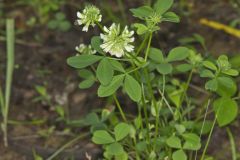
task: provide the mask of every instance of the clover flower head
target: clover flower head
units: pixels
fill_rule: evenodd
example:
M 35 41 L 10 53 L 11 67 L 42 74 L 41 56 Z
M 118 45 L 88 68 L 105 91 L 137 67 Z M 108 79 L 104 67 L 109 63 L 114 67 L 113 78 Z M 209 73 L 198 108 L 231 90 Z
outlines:
M 92 5 L 88 5 L 88 7 L 87 5 L 81 14 L 81 12 L 77 12 L 77 16 L 79 19 L 77 20 L 77 24 L 80 25 L 84 25 L 84 26 L 82 30 L 86 32 L 88 31 L 89 26 L 90 26 L 94 27 L 96 23 L 97 22 L 101 22 L 102 18 L 102 14 L 101 16 L 100 11 L 96 6 Z
M 105 33 L 99 35 L 103 41 L 103 43 L 100 47 L 106 52 L 117 57 L 122 57 L 125 53 L 126 52 L 131 52 L 134 50 L 134 46 L 130 44 L 128 44 L 134 42 L 134 36 L 133 38 L 134 31 L 129 31 L 127 25 L 121 33 L 121 29 L 119 24 L 117 24 L 113 23 L 110 27 L 111 28 L 104 27 L 104 29 Z
M 80 45 L 75 47 L 75 49 L 78 53 L 79 54 L 95 54 L 96 52 L 96 50 L 92 49 L 91 45 L 80 44 Z

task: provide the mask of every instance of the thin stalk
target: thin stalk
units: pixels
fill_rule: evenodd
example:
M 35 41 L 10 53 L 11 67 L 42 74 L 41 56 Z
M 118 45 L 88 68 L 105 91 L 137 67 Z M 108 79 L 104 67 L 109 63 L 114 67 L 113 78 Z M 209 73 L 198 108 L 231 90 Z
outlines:
M 156 126 L 155 130 L 156 128 L 155 133 L 155 142 L 157 139 L 157 137 L 159 133 L 158 134 L 159 130 L 158 132 L 160 126 L 159 119 L 160 119 L 160 115 L 158 114 L 160 114 L 160 110 L 159 109 L 161 108 L 157 107 L 156 108 L 156 117 L 155 128 Z M 163 95 L 161 101 L 161 107 L 163 103 L 163 97 L 165 93 L 165 83 L 166 83 L 165 79 L 165 75 L 163 75 L 163 92 L 162 90 Z M 153 147 L 156 147 L 156 143 L 155 146 Z
M 98 22 L 96 22 L 97 26 L 99 27 L 102 32 L 104 32 L 103 26 Z
M 226 130 L 230 141 L 232 156 L 232 160 L 237 160 L 236 147 L 235 141 L 232 133 L 229 127 L 226 128 Z
M 184 88 L 183 95 L 182 93 L 180 104 L 181 106 L 186 95 L 186 93 L 189 87 L 190 83 L 192 79 L 193 73 L 193 69 L 192 69 L 188 77 L 187 83 L 185 87 Z
M 148 91 L 151 95 L 151 100 L 152 98 L 153 103 L 156 113 L 158 112 L 158 108 L 156 102 L 156 100 L 154 96 L 154 92 L 153 92 L 150 80 L 148 75 L 149 75 L 147 70 L 145 67 L 144 72 L 145 79 L 147 80 Z M 159 119 L 156 115 L 155 126 L 155 139 L 157 138 L 158 134 L 158 127 L 159 123 Z M 154 146 L 155 148 L 155 145 Z
M 89 134 L 90 133 L 86 133 L 82 134 L 73 139 L 65 144 L 61 147 L 49 157 L 45 160 L 51 160 L 55 158 L 57 156 L 63 151 L 67 148 L 75 143 L 79 140 L 88 136 Z
M 140 104 L 138 104 L 138 118 L 139 116 L 141 120 L 140 123 L 140 127 L 143 134 L 144 131 L 143 125 L 142 114 L 142 109 Z M 131 59 L 131 64 L 133 68 L 137 68 L 136 64 L 134 63 L 134 59 L 135 59 L 139 60 L 132 54 L 128 54 L 133 58 L 129 58 Z M 139 74 L 138 69 L 135 73 L 134 71 L 135 76 L 139 82 L 141 82 L 140 73 Z M 138 153 L 137 149 L 136 152 Z
M 139 63 L 141 63 L 139 59 L 132 54 L 127 54 L 129 53 L 125 54 L 129 57 L 131 57 Z M 134 63 L 133 61 L 132 63 Z
M 1 86 L 0 87 L 0 105 L 1 113 L 3 113 L 4 102 L 4 98 Z M 1 85 L 1 84 L 0 83 L 0 85 Z
M 125 62 L 132 61 L 128 59 L 123 59 L 110 57 L 105 57 L 111 60 L 123 61 L 127 61 Z
M 127 72 L 126 74 L 129 74 L 138 70 L 142 68 L 145 64 L 144 65 L 138 66 L 138 67 Z
M 142 95 L 141 102 L 142 100 L 144 115 L 146 124 L 147 132 L 147 142 L 150 143 L 150 133 L 149 124 L 149 120 L 147 110 L 147 108 L 145 96 L 143 84 L 142 85 Z
M 169 109 L 171 113 L 173 116 L 174 118 L 174 112 L 172 108 L 163 94 L 159 89 L 158 91 L 162 97 L 165 103 Z
M 148 56 L 150 47 L 152 40 L 152 33 L 150 33 L 150 35 L 147 48 L 145 55 L 145 61 L 147 61 Z
M 125 115 L 119 102 L 115 94 L 114 93 L 113 97 L 117 106 L 119 111 L 121 115 L 123 120 L 126 122 L 127 122 L 126 116 Z
M 216 122 L 217 118 L 217 114 L 215 118 L 212 126 L 208 137 L 207 142 L 205 146 L 200 160 L 204 160 L 206 152 L 210 142 L 212 134 L 213 134 L 213 132 Z
M 7 148 L 8 144 L 8 143 L 7 136 L 8 136 L 7 129 L 8 119 L 9 107 L 11 91 L 12 79 L 14 67 L 14 33 L 15 35 L 14 28 L 14 20 L 12 19 L 7 19 L 6 27 L 7 29 L 7 63 L 6 78 L 5 97 L 3 112 L 3 122 L 2 126 L 3 134 L 4 144 Z
M 136 56 L 138 56 L 140 52 L 143 48 L 147 40 L 149 35 L 145 35 L 144 39 L 140 45 L 136 53 Z
M 206 120 L 208 113 L 207 115 L 210 103 L 210 98 L 207 103 L 206 111 L 205 111 L 203 123 L 201 128 L 200 135 L 200 140 L 202 136 L 202 134 Z M 196 151 L 195 154 L 195 160 L 197 160 L 198 151 Z

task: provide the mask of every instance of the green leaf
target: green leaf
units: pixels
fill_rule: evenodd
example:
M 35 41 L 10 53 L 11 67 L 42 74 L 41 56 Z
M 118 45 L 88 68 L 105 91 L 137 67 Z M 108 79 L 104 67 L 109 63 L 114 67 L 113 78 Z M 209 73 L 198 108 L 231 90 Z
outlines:
M 203 64 L 206 68 L 216 71 L 217 69 L 216 65 L 210 61 L 204 61 Z
M 113 138 L 107 131 L 103 130 L 97 130 L 99 131 L 95 131 L 93 135 L 92 141 L 96 144 L 107 144 L 115 142 L 115 140 Z
M 102 43 L 102 41 L 100 37 L 99 36 L 96 36 L 92 37 L 91 41 L 91 45 L 93 48 L 94 49 L 98 52 L 104 54 L 104 52 L 100 46 Z
M 185 126 L 181 124 L 176 124 L 175 127 L 179 134 L 183 134 L 186 130 Z
M 182 89 L 178 89 L 180 90 L 175 90 L 168 94 L 168 96 L 170 99 L 175 105 L 175 106 L 179 108 L 180 107 L 181 99 L 183 91 Z
M 136 150 L 140 152 L 145 151 L 147 148 L 147 142 L 143 141 L 139 141 L 141 142 L 138 142 L 136 146 Z
M 207 120 L 205 121 L 199 122 L 194 125 L 194 127 L 198 132 L 200 134 L 204 135 L 209 133 L 213 124 L 213 122 L 209 120 Z
M 193 33 L 193 36 L 197 42 L 201 44 L 203 48 L 206 48 L 205 41 L 204 37 L 199 34 L 195 33 L 194 35 Z
M 171 64 L 167 63 L 161 63 L 163 64 L 158 64 L 157 67 L 157 71 L 162 74 L 164 75 L 172 73 L 173 68 Z
M 200 139 L 198 135 L 191 133 L 186 133 L 182 135 L 185 140 L 185 142 L 183 146 L 184 149 L 191 150 L 199 150 L 201 147 Z
M 156 0 L 158 1 L 154 4 L 154 8 L 157 13 L 161 15 L 164 13 L 169 9 L 170 9 L 173 4 L 173 0 Z
M 177 71 L 181 72 L 185 72 L 189 71 L 194 67 L 192 65 L 188 64 L 181 64 L 176 67 Z
M 114 77 L 113 78 L 113 79 L 110 84 L 106 86 L 102 85 L 100 85 L 100 87 L 98 89 L 98 96 L 101 97 L 107 97 L 115 93 L 117 89 L 121 86 L 125 76 L 123 73 L 122 75 L 118 75 Z
M 169 147 L 173 148 L 177 148 L 178 149 L 182 148 L 181 141 L 178 137 L 174 136 L 170 136 L 172 137 L 168 138 L 166 142 Z
M 105 58 L 101 60 L 97 68 L 96 75 L 101 84 L 106 85 L 108 85 L 111 81 L 113 78 L 114 72 L 113 68 L 111 64 L 107 58 Z
M 64 13 L 63 12 L 59 12 L 55 14 L 55 18 L 59 20 L 64 20 L 66 17 Z
M 180 19 L 178 15 L 177 15 L 173 12 L 168 12 L 164 14 L 162 18 L 162 21 L 167 21 L 175 23 L 179 23 L 180 21 Z
M 237 89 L 237 85 L 236 84 L 231 78 L 227 77 L 219 77 L 217 78 L 218 84 L 217 94 L 219 94 L 221 96 L 231 97 L 232 96 L 236 93 Z
M 93 113 L 89 113 L 84 120 L 86 125 L 94 125 L 99 123 L 100 121 L 98 115 L 96 113 L 92 112 Z
M 115 155 L 115 160 L 128 160 L 128 154 L 125 152 L 119 155 Z
M 214 111 L 217 118 L 217 121 L 220 127 L 230 124 L 237 116 L 238 112 L 238 107 L 236 101 L 235 101 L 230 98 L 227 97 L 223 97 L 216 100 L 215 100 L 213 105 L 214 107 Z
M 172 156 L 172 159 L 175 160 L 187 160 L 187 156 L 183 150 L 178 150 L 174 152 Z
M 168 62 L 179 61 L 186 59 L 189 55 L 190 51 L 188 48 L 184 47 L 177 47 L 173 49 L 172 49 L 169 54 L 167 58 L 167 60 Z
M 239 74 L 239 72 L 237 70 L 233 69 L 228 69 L 230 70 L 222 71 L 222 73 L 232 76 L 238 76 Z
M 74 56 L 67 59 L 67 64 L 71 66 L 72 67 L 79 69 L 81 69 L 91 65 L 95 63 L 101 59 L 103 58 L 101 56 L 91 55 L 80 55 L 78 56 Z
M 200 72 L 200 77 L 206 77 L 211 78 L 215 77 L 215 76 L 211 70 L 205 69 Z
M 120 155 L 124 153 L 124 150 L 122 145 L 117 142 L 116 142 L 112 144 L 111 144 L 106 147 L 106 152 L 111 155 Z
M 142 19 L 142 18 L 150 16 L 153 12 L 154 14 L 154 11 L 151 7 L 147 6 L 142 6 L 142 7 L 131 9 L 130 10 L 133 14 L 134 17 L 137 17 Z
M 84 79 L 94 79 L 94 75 L 93 72 L 87 69 L 82 69 L 78 71 L 79 78 L 80 77 Z
M 152 46 L 149 51 L 149 58 L 155 62 L 158 63 L 162 63 L 164 60 L 163 54 L 161 50 L 156 48 L 152 48 Z
M 59 24 L 58 29 L 59 27 L 60 31 L 66 32 L 67 31 L 71 28 L 71 23 L 65 20 L 66 21 L 64 21 L 60 23 Z
M 80 89 L 86 89 L 91 87 L 95 82 L 95 78 L 93 73 L 89 70 L 85 69 L 82 69 L 78 71 L 78 73 L 79 77 L 84 78 L 82 79 L 86 79 L 80 83 L 79 86 Z
M 116 141 L 119 141 L 126 137 L 129 133 L 130 131 L 130 126 L 128 124 L 124 123 L 119 123 L 114 129 L 114 133 Z
M 110 60 L 112 59 L 109 60 L 114 70 L 121 72 L 123 72 L 124 74 L 125 70 L 120 62 L 119 62 L 115 60 Z
M 82 89 L 87 89 L 91 87 L 95 82 L 95 80 L 93 79 L 87 79 L 79 83 L 79 88 Z
M 148 31 L 148 27 L 143 24 L 137 23 L 136 24 L 135 22 L 134 27 L 137 28 L 137 34 L 140 35 L 141 35 L 147 32 Z
M 208 90 L 213 91 L 217 91 L 218 86 L 218 82 L 217 79 L 213 79 L 206 82 L 208 83 L 205 84 L 205 88 Z
M 131 76 L 127 74 L 125 78 L 124 84 L 124 88 L 131 99 L 136 102 L 140 101 L 141 97 L 141 87 L 139 83 Z

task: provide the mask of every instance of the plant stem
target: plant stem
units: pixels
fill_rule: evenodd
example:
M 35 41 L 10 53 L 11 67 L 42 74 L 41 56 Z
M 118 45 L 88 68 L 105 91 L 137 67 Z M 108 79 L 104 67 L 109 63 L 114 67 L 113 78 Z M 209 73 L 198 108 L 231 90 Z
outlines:
M 4 102 L 4 98 L 1 86 L 1 82 L 0 84 L 0 109 L 2 114 L 3 112 Z
M 73 139 L 65 144 L 61 147 L 49 157 L 45 160 L 51 160 L 55 158 L 57 156 L 64 150 L 78 141 L 78 140 L 83 138 L 89 135 L 89 133 L 86 133 L 82 134 Z
M 232 160 L 237 160 L 236 151 L 236 146 L 233 135 L 229 127 L 226 128 L 226 129 L 230 142 L 232 154 Z
M 216 123 L 217 118 L 217 114 L 215 118 L 212 126 L 208 137 L 207 142 L 205 146 L 200 160 L 204 160 L 207 149 L 210 142 L 213 131 Z
M 160 110 L 160 106 L 157 107 L 156 105 L 156 118 L 155 129 L 156 127 L 155 134 L 155 141 L 157 141 L 157 137 L 159 133 L 158 134 L 159 130 L 158 132 L 159 128 L 159 121 L 160 117 L 159 113 L 160 115 L 159 111 L 160 112 L 159 108 Z M 163 86 L 162 97 L 160 105 L 162 106 L 163 102 L 163 98 L 165 93 L 165 82 L 166 84 L 165 79 L 165 75 L 163 75 Z M 156 147 L 156 143 L 155 146 L 153 147 Z
M 144 64 L 140 66 L 139 66 L 134 69 L 131 70 L 126 73 L 127 74 L 129 74 L 142 68 L 145 64 Z
M 170 111 L 174 118 L 174 114 L 173 110 L 167 100 L 163 94 L 159 89 L 158 91 L 162 97 L 165 103 L 169 109 Z
M 6 27 L 7 29 L 7 64 L 6 79 L 5 98 L 3 110 L 3 122 L 1 126 L 2 126 L 3 134 L 4 145 L 7 147 L 8 146 L 8 142 L 7 138 L 8 134 L 7 130 L 8 119 L 9 107 L 11 91 L 12 79 L 14 67 L 14 29 L 14 20 L 12 19 L 7 19 Z
M 144 39 L 140 45 L 140 46 L 137 51 L 136 54 L 136 56 L 138 56 L 140 52 L 143 48 L 147 40 L 148 36 L 149 35 L 145 35 Z
M 96 23 L 102 32 L 104 32 L 103 26 L 98 22 L 96 22 Z
M 149 74 L 146 68 L 144 68 L 144 75 L 147 82 L 148 89 L 148 93 L 151 94 L 151 100 L 152 102 L 150 103 L 153 103 L 156 113 L 157 114 L 158 112 L 158 107 L 156 103 L 156 101 L 153 90 L 152 89 L 151 82 L 149 78 Z M 158 116 L 156 114 L 155 127 L 155 141 L 158 135 L 158 130 L 159 120 Z
M 151 43 L 152 39 L 152 33 L 150 33 L 150 35 L 147 48 L 145 55 L 145 63 L 147 60 L 148 56 Z
M 126 116 L 125 115 L 119 102 L 115 94 L 114 93 L 113 97 L 117 106 L 119 111 L 121 115 L 123 120 L 126 122 L 127 122 Z
M 180 104 L 181 106 L 186 95 L 186 93 L 189 87 L 193 74 L 193 69 L 192 69 L 188 77 L 188 79 L 185 87 L 184 88 L 183 95 L 182 93 Z
M 210 103 L 211 100 L 209 99 L 207 103 L 206 110 L 204 116 L 203 124 L 202 125 L 200 133 L 200 140 L 202 138 L 202 134 L 206 120 L 209 107 Z M 195 154 L 195 160 L 197 160 L 198 151 L 196 151 Z
M 140 119 L 140 127 L 142 134 L 144 131 L 143 124 L 142 115 L 142 111 L 141 106 L 138 102 L 138 116 Z M 138 60 L 134 54 L 129 54 L 131 58 L 130 57 L 132 67 L 135 68 L 137 68 L 136 64 L 134 63 L 134 59 Z M 138 69 L 135 73 L 134 71 L 135 76 L 140 83 L 141 81 L 141 85 L 142 84 L 140 76 L 140 72 L 139 74 Z M 137 150 L 136 148 L 137 156 L 139 156 L 139 154 Z M 142 97 L 141 99 L 143 100 L 143 98 L 144 94 L 141 95 L 143 96 Z M 143 93 L 143 88 L 142 86 L 142 92 Z M 140 159 L 140 157 L 136 157 L 138 158 Z M 146 138 L 145 140 L 147 140 Z
M 149 122 L 147 110 L 147 107 L 145 97 L 143 85 L 142 86 L 142 98 L 141 98 L 143 106 L 144 115 L 146 124 L 147 132 L 147 140 L 149 144 L 150 142 L 150 135 Z

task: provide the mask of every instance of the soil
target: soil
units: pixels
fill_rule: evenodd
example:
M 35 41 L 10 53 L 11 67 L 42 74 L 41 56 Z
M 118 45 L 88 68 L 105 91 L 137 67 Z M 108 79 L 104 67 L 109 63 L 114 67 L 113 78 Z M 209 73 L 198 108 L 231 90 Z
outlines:
M 39 96 L 35 89 L 35 85 L 45 85 L 53 103 L 56 104 L 60 103 L 67 108 L 71 119 L 79 119 L 85 116 L 92 109 L 104 106 L 105 102 L 97 97 L 94 86 L 92 89 L 84 90 L 78 89 L 78 85 L 79 79 L 76 72 L 66 64 L 66 58 L 75 54 L 74 48 L 81 42 L 88 42 L 89 33 L 84 33 L 75 25 L 70 31 L 62 33 L 48 30 L 44 26 L 24 33 L 16 37 L 24 42 L 16 43 L 16 68 L 14 72 L 10 112 L 9 119 L 14 121 L 23 122 L 37 120 L 45 120 L 45 123 L 36 125 L 26 124 L 13 124 L 9 125 L 9 147 L 5 148 L 0 138 L 0 160 L 25 160 L 32 159 L 33 150 L 45 157 L 49 156 L 53 152 L 67 142 L 72 139 L 75 135 L 64 134 L 64 128 L 63 124 L 55 122 L 57 115 L 53 107 L 43 102 L 34 102 L 33 99 Z M 191 0 L 188 2 L 191 7 L 192 14 L 188 17 L 183 16 L 180 24 L 165 24 L 160 26 L 162 30 L 158 36 L 158 41 L 153 45 L 160 46 L 164 50 L 168 50 L 174 46 L 178 45 L 178 39 L 197 33 L 202 35 L 205 39 L 209 53 L 215 56 L 222 53 L 228 53 L 232 55 L 238 54 L 240 50 L 240 40 L 221 31 L 218 31 L 199 24 L 199 18 L 206 18 L 227 24 L 234 19 L 238 18 L 240 14 L 231 6 L 227 0 Z M 227 133 L 221 129 L 216 129 L 212 139 L 215 143 L 210 143 L 209 152 L 219 160 L 224 160 L 231 159 L 231 155 Z M 89 137 L 73 145 L 70 149 L 63 152 L 61 159 L 65 159 L 73 155 L 78 160 L 84 159 L 86 152 L 93 156 L 97 156 L 101 151 L 98 147 L 88 141 Z M 231 127 L 233 132 L 238 150 L 240 153 L 240 139 L 239 135 L 240 131 L 240 119 Z M 0 40 L 0 74 L 5 70 L 5 42 Z M 39 136 L 39 132 L 46 130 L 52 126 L 57 126 L 56 130 L 47 137 Z M 67 12 L 71 22 L 74 23 L 76 7 L 73 9 L 69 8 Z M 135 7 L 141 2 L 137 1 L 128 1 L 128 8 Z M 42 37 L 42 42 L 34 41 L 34 36 L 38 34 Z M 71 130 L 77 135 L 85 131 L 75 128 Z M 0 76 L 1 83 L 5 77 Z M 15 12 L 13 8 L 8 14 Z M 95 30 L 92 34 L 98 33 Z M 23 9 L 20 13 L 24 13 Z

